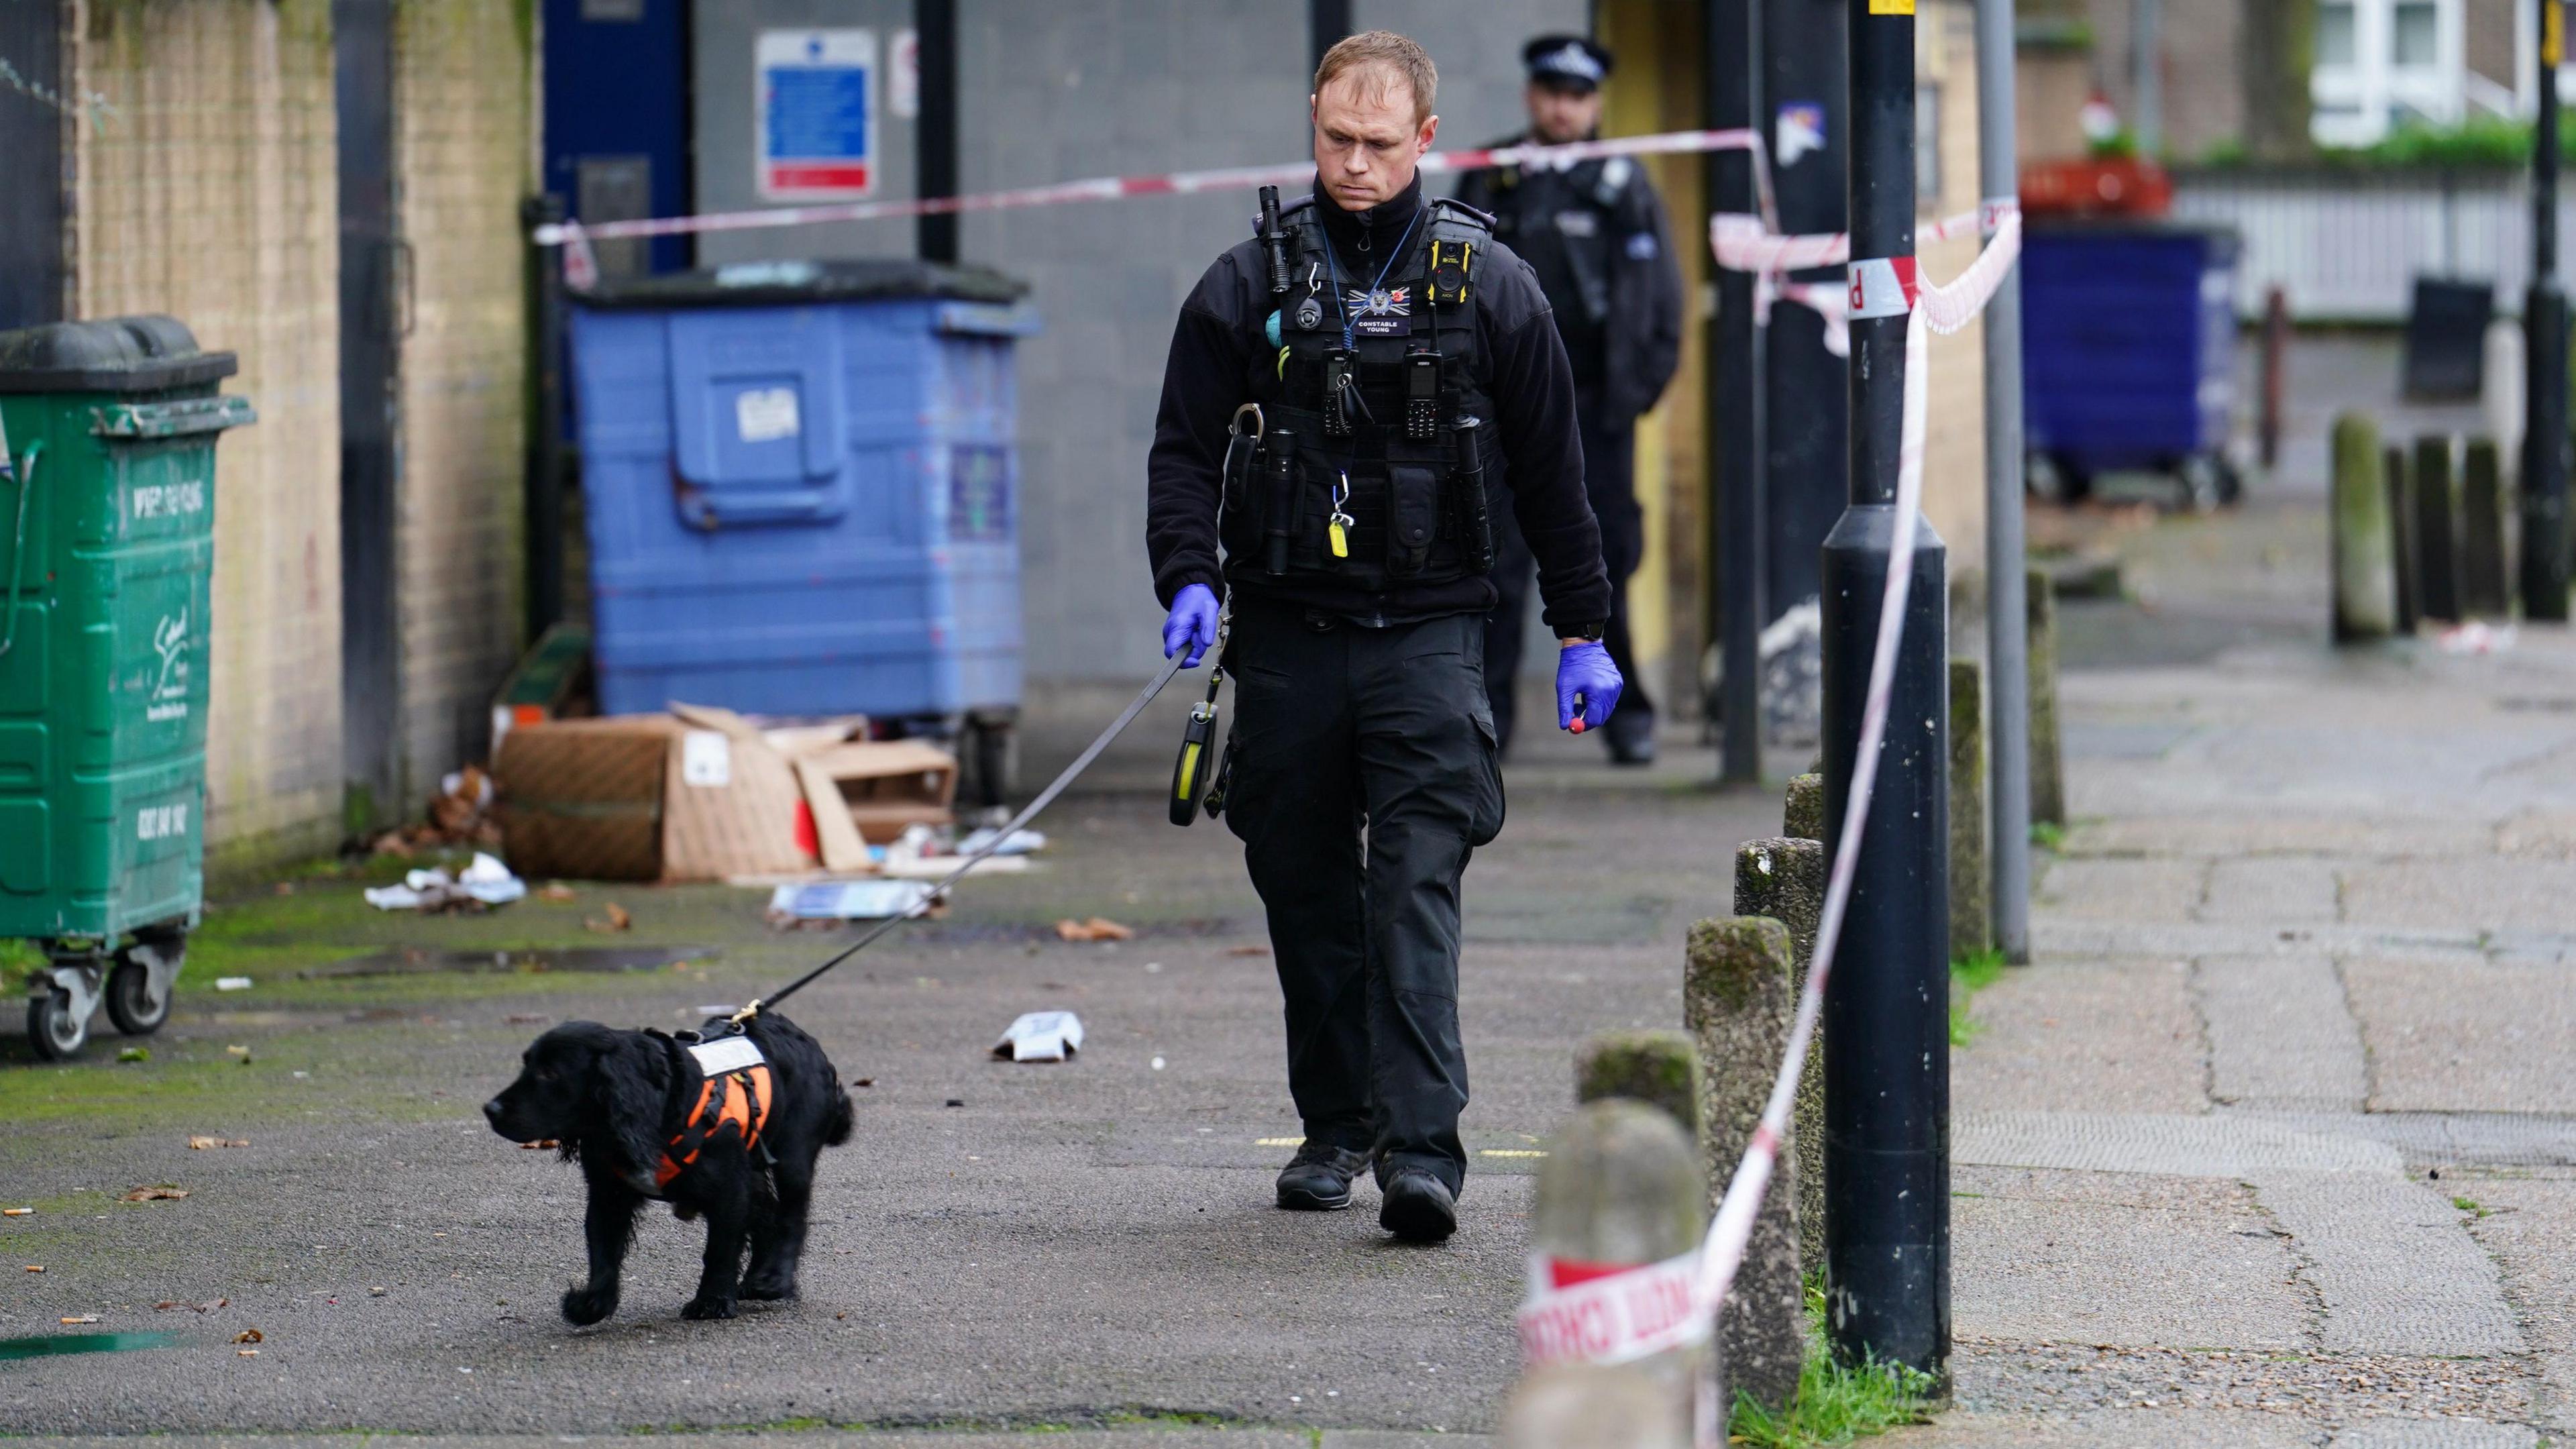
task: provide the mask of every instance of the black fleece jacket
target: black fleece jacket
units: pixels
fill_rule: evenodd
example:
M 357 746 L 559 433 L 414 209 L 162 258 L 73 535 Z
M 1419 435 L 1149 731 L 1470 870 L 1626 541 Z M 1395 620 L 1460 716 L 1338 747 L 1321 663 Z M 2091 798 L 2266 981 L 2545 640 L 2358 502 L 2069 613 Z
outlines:
M 1587 498 L 1570 368 L 1545 298 L 1527 264 L 1498 243 L 1477 269 L 1478 371 L 1498 417 L 1501 471 L 1515 518 L 1537 561 L 1546 622 L 1562 636 L 1606 619 L 1611 604 L 1598 527 Z M 1148 468 L 1147 544 L 1158 598 L 1166 606 L 1190 582 L 1220 589 L 1218 517 L 1225 438 L 1235 410 L 1244 401 L 1251 360 L 1271 351 L 1261 332 L 1273 305 L 1259 243 L 1247 238 L 1213 263 L 1182 306 L 1170 351 Z M 1443 584 L 1408 584 L 1376 593 L 1324 578 L 1273 580 L 1237 568 L 1230 578 L 1239 595 L 1323 609 L 1364 624 L 1390 624 L 1492 609 L 1497 594 L 1487 578 L 1470 577 Z M 1363 212 L 1344 211 L 1319 186 L 1315 205 L 1347 276 L 1375 276 L 1422 204 L 1420 176 L 1399 196 Z

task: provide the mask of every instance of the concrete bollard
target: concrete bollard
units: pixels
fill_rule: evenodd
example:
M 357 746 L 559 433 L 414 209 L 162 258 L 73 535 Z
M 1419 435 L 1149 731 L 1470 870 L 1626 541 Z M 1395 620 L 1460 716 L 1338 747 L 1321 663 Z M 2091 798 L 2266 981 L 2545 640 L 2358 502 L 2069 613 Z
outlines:
M 1587 1103 L 1561 1124 L 1538 1175 L 1532 1208 L 1532 1271 L 1554 1280 L 1559 1264 L 1593 1277 L 1602 1269 L 1659 1264 L 1696 1250 L 1704 1236 L 1707 1194 L 1700 1147 L 1671 1114 L 1637 1100 L 1614 1098 Z M 1714 1374 L 1709 1345 L 1705 1342 L 1637 1360 L 1629 1369 L 1648 1377 L 1657 1395 L 1684 1425 L 1691 1425 Z M 1534 1387 L 1520 1411 L 1537 1418 L 1559 1399 Z M 1612 1438 L 1529 1441 L 1557 1444 L 1625 1444 Z M 1599 1374 L 1588 1366 L 1567 1372 L 1598 1381 Z M 1571 1286 L 1571 1277 L 1552 1286 Z
M 2506 558 L 2505 503 L 2498 444 L 2491 438 L 2471 439 L 2464 448 L 2462 482 L 2462 605 L 2472 616 L 2503 617 L 2510 613 L 2510 577 Z
M 1784 808 L 1783 837 L 1821 841 L 1824 835 L 1824 783 L 1822 773 L 1810 772 L 1795 776 L 1788 782 Z
M 2033 568 L 2027 575 L 2027 625 L 2026 662 L 2029 695 L 2030 815 L 2032 823 L 2063 827 L 2066 822 L 2064 775 L 2058 727 L 2056 601 L 2046 572 Z
M 2387 488 L 2375 423 L 2366 414 L 2346 413 L 2336 421 L 2333 438 L 2332 514 L 2333 636 L 2339 642 L 2385 637 L 2392 630 L 2395 595 Z
M 2393 565 L 2394 597 L 2393 632 L 2401 636 L 2412 636 L 2421 617 L 2413 498 L 2405 449 L 2391 444 L 2384 452 L 2388 525 Z
M 1789 930 L 1775 919 L 1741 916 L 1697 922 L 1690 930 L 1684 1018 L 1708 1067 L 1702 1112 L 1712 1205 L 1722 1193 L 1753 1136 L 1788 1039 L 1796 1001 Z M 1794 1399 L 1804 1355 L 1804 1290 L 1801 1278 L 1797 1126 L 1794 1120 L 1769 1189 L 1756 1217 L 1744 1260 L 1720 1314 L 1717 1349 L 1725 1383 L 1733 1391 L 1779 1412 Z
M 2460 558 L 2455 513 L 2453 438 L 2444 434 L 2419 436 L 2413 453 L 2411 479 L 2414 492 L 2419 605 L 2424 619 L 2439 623 L 2456 623 L 2463 617 L 2460 588 Z
M 1747 842 L 1738 849 L 1733 905 L 1738 917 L 1766 917 L 1780 922 L 1788 931 L 1792 950 L 1792 993 L 1803 992 L 1813 956 L 1826 882 L 1826 863 L 1821 841 L 1780 838 Z M 1824 1261 L 1824 1050 L 1821 1032 L 1812 1043 L 1802 1072 L 1788 1152 L 1797 1162 L 1796 1190 L 1801 1264 L 1820 1268 Z
M 1976 659 L 1954 658 L 1949 661 L 1949 892 L 1950 952 L 1953 959 L 1982 952 L 1991 946 L 1987 787 L 1982 670 Z
M 1677 1400 L 1657 1375 L 1630 1365 L 1561 1364 L 1547 1366 L 1525 1376 L 1512 1390 L 1504 1408 L 1500 1437 L 1504 1449 L 1691 1449 L 1693 1442 L 1691 1405 Z
M 1580 1105 L 1617 1097 L 1638 1101 L 1663 1109 L 1696 1138 L 1700 1134 L 1703 1091 L 1701 1058 L 1690 1036 L 1669 1030 L 1596 1033 L 1587 1043 L 1577 1058 L 1577 1100 Z

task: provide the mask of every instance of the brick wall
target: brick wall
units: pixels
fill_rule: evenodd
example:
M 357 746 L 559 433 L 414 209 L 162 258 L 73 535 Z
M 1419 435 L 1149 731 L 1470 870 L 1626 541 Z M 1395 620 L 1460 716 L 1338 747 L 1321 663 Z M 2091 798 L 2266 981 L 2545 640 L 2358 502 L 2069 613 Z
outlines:
M 188 322 L 204 347 L 236 351 L 241 372 L 225 386 L 256 403 L 259 424 L 224 435 L 218 447 L 207 833 L 220 859 L 272 858 L 314 850 L 335 839 L 341 798 L 340 591 L 338 568 L 337 267 L 330 0 L 83 0 L 76 10 L 72 60 L 78 91 L 103 94 L 111 111 L 77 128 L 69 268 L 75 317 L 166 311 Z
M 2161 21 L 2165 154 L 2184 160 L 2201 158 L 2219 143 L 2241 140 L 2244 125 L 2241 17 L 2241 0 L 2164 0 Z M 2089 0 L 2089 15 L 2094 27 L 2094 63 L 2105 93 L 2126 124 L 2135 124 L 2131 0 Z
M 485 750 L 489 698 L 518 655 L 523 623 L 523 477 L 527 421 L 525 289 L 517 207 L 533 172 L 527 8 L 507 0 L 400 0 L 395 17 L 395 154 L 398 227 L 412 254 L 410 332 L 401 342 L 398 512 L 405 755 L 414 797 L 434 788 L 437 776 Z

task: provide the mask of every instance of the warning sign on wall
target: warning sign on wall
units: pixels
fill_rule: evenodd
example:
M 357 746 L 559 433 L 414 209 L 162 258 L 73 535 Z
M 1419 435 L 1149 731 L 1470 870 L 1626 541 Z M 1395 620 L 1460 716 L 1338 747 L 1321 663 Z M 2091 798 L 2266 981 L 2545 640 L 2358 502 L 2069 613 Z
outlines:
M 863 198 L 874 191 L 874 112 L 878 79 L 875 34 L 869 29 L 762 30 L 756 44 L 758 194 L 769 201 L 812 201 Z

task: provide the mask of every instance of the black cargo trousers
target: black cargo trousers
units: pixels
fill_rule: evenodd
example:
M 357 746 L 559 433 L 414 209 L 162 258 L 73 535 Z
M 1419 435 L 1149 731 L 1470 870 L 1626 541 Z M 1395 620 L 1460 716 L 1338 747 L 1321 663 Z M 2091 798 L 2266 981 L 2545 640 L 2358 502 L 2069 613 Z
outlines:
M 1308 1139 L 1369 1154 L 1382 1185 L 1397 1167 L 1424 1167 L 1457 1192 L 1467 1163 L 1457 1124 L 1469 1092 L 1457 1007 L 1461 876 L 1474 848 L 1492 841 L 1504 822 L 1504 799 L 1483 672 L 1483 616 L 1469 613 L 1382 627 L 1361 626 L 1326 613 L 1237 597 L 1230 668 L 1238 689 L 1227 822 L 1245 844 L 1249 874 L 1264 903 L 1285 1005 L 1290 1089 Z

